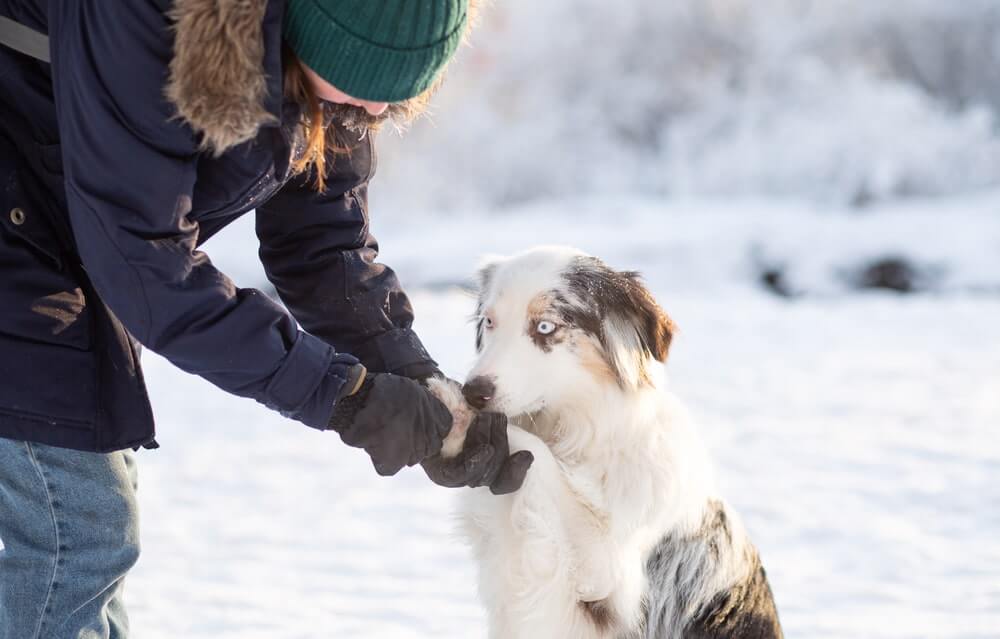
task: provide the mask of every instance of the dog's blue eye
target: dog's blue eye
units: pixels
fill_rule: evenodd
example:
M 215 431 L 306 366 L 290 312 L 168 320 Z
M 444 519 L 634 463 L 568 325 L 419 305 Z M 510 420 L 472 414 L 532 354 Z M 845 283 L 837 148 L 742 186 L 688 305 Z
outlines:
M 553 322 L 547 321 L 542 321 L 537 324 L 536 330 L 539 334 L 543 335 L 547 335 L 552 333 L 556 330 L 556 326 Z

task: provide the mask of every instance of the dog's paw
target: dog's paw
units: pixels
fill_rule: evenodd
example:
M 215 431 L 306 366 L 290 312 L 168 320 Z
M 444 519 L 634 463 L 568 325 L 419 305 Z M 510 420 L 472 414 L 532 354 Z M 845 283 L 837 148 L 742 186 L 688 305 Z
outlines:
M 577 587 L 577 594 L 580 601 L 591 602 L 607 599 L 613 594 L 622 582 L 624 576 L 622 566 L 621 559 L 611 546 L 601 543 L 594 543 L 581 546 L 575 549 L 576 558 L 575 575 Z
M 536 460 L 541 456 L 551 456 L 551 452 L 547 444 L 539 437 L 517 426 L 512 424 L 508 426 L 508 442 L 511 453 L 522 451 L 530 451 L 535 456 Z
M 546 500 L 555 499 L 565 491 L 565 481 L 558 462 L 547 444 L 537 436 L 517 426 L 509 425 L 507 430 L 510 455 L 526 451 L 531 453 L 533 460 L 520 489 L 514 494 L 516 502 L 524 506 L 525 499 L 528 503 L 528 507 L 533 508 L 539 494 L 544 495 Z
M 577 582 L 576 594 L 579 602 L 601 602 L 609 598 L 613 591 L 613 587 L 612 583 L 597 581 Z
M 459 383 L 443 377 L 434 377 L 427 381 L 428 390 L 443 403 L 451 413 L 453 418 L 452 428 L 445 438 L 440 454 L 447 459 L 459 454 L 463 447 L 469 427 L 475 416 L 475 411 L 465 400 Z

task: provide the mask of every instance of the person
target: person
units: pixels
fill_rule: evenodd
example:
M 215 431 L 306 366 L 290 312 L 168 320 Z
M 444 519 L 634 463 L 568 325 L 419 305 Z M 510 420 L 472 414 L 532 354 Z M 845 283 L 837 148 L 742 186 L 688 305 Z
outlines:
M 502 416 L 477 416 L 462 454 L 450 461 L 437 454 L 453 418 L 424 385 L 439 369 L 412 329 L 413 309 L 392 270 L 376 262 L 378 245 L 369 231 L 367 187 L 375 166 L 374 132 L 385 122 L 419 114 L 467 31 L 474 8 L 465 0 L 20 0 L 0 0 L 0 17 L 48 37 L 48 61 L 0 46 L 0 360 L 0 638 L 125 637 L 129 627 L 121 598 L 123 579 L 138 557 L 134 449 L 155 447 L 153 419 L 140 366 L 141 345 L 230 393 L 250 398 L 312 428 L 336 431 L 347 444 L 365 449 L 382 476 L 421 462 L 430 479 L 446 486 L 489 486 L 497 494 L 517 490 L 532 460 L 524 454 L 510 455 Z M 255 209 L 260 258 L 284 308 L 257 290 L 238 288 L 197 248 L 237 217 Z

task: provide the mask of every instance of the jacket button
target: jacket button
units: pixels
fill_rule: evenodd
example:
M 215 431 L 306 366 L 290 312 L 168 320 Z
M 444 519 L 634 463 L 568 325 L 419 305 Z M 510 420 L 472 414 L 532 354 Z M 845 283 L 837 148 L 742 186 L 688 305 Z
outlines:
M 9 216 L 12 223 L 19 226 L 24 224 L 26 220 L 26 215 L 23 209 L 16 207 L 10 210 Z

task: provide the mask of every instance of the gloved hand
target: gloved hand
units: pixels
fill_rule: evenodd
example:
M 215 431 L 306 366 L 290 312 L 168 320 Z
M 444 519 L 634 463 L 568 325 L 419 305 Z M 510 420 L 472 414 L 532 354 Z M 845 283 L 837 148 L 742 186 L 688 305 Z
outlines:
M 429 478 L 437 484 L 447 487 L 468 487 L 489 486 L 492 494 L 499 495 L 511 493 L 519 489 L 533 460 L 533 455 L 528 451 L 520 451 L 510 456 L 507 435 L 507 417 L 496 413 L 479 413 L 470 424 L 462 450 L 457 456 L 448 458 L 437 454 L 423 460 L 421 464 Z
M 411 466 L 440 451 L 443 439 L 452 427 L 452 416 L 448 409 L 421 384 L 405 377 L 385 373 L 381 374 L 367 374 L 358 388 L 349 390 L 350 394 L 337 400 L 329 426 L 338 433 L 346 444 L 364 449 L 371 458 L 376 471 L 383 476 L 395 475 L 403 466 Z
M 426 386 L 427 380 L 433 377 L 445 377 L 437 367 L 435 363 L 431 361 L 421 361 L 401 367 L 392 371 L 395 374 L 415 380 Z

